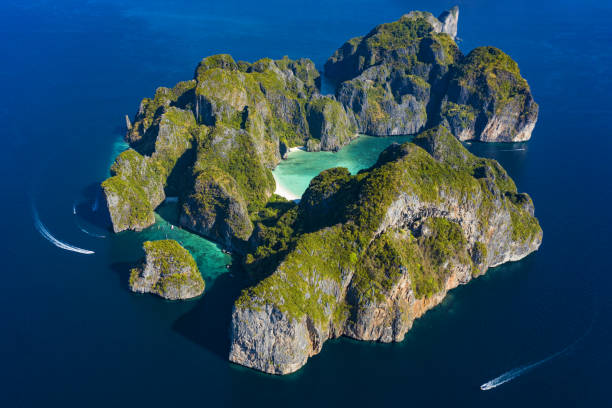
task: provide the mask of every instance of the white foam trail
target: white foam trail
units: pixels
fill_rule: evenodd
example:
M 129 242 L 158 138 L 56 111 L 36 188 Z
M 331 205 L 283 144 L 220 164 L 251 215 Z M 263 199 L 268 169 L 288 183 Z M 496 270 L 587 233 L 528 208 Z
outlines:
M 529 371 L 557 357 L 566 352 L 569 348 L 569 347 L 554 354 L 534 363 L 519 367 L 511 370 L 481 385 L 480 388 L 483 391 L 492 389 L 497 387 L 512 380 Z
M 105 237 L 107 236 L 98 234 L 88 231 L 77 224 L 78 228 L 84 233 L 93 237 L 98 238 L 107 238 Z
M 509 149 L 501 150 L 499 151 L 506 152 L 519 151 L 523 151 L 527 149 L 525 148 L 518 148 L 516 149 Z
M 499 376 L 481 385 L 480 389 L 484 391 L 495 388 L 516 378 L 539 366 L 548 362 L 556 358 L 569 351 L 579 344 L 590 332 L 592 330 L 595 318 L 595 314 L 591 323 L 585 333 L 572 343 L 563 349 L 543 359 L 533 363 L 518 367 L 506 372 Z
M 107 238 L 105 237 L 107 236 L 98 234 L 88 231 L 81 226 L 75 216 L 75 223 L 78 228 L 84 233 L 93 237 L 100 238 Z M 73 203 L 73 214 L 75 215 L 77 214 L 76 209 L 76 203 L 77 202 Z
M 74 252 L 85 254 L 94 254 L 94 251 L 89 250 L 80 248 L 60 241 L 53 236 L 47 229 L 41 221 L 36 210 L 34 206 L 32 206 L 35 227 L 43 237 L 52 243 L 56 246 L 62 249 Z
M 96 195 L 96 198 L 92 206 L 92 211 L 95 212 L 98 210 L 99 201 L 99 197 L 100 196 Z

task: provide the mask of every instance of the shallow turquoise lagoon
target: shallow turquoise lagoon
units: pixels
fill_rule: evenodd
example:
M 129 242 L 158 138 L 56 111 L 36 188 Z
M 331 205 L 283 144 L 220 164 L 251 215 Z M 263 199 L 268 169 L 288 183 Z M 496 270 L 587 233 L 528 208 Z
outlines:
M 291 151 L 288 155 L 288 159 L 280 162 L 273 173 L 277 183 L 277 193 L 284 192 L 287 198 L 299 198 L 307 188 L 311 180 L 323 170 L 335 167 L 346 167 L 353 175 L 362 169 L 367 168 L 375 163 L 379 155 L 385 148 L 394 143 L 403 143 L 410 140 L 412 136 L 376 137 L 361 135 L 338 152 L 309 152 L 302 150 Z

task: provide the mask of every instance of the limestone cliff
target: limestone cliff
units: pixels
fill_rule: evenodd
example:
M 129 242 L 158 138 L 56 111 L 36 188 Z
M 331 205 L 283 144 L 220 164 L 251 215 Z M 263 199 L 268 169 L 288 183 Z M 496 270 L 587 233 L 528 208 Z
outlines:
M 306 115 L 308 122 L 311 136 L 307 143 L 307 150 L 312 151 L 324 150 L 327 151 L 337 151 L 351 140 L 357 137 L 356 127 L 354 122 L 341 104 L 331 97 L 324 96 L 320 96 L 313 99 L 307 106 Z
M 292 146 L 304 146 L 310 151 L 326 150 L 337 151 L 360 133 L 375 135 L 414 134 L 438 124 L 445 125 L 459 140 L 504 141 L 523 141 L 529 138 L 537 120 L 538 108 L 515 62 L 503 52 L 491 47 L 480 47 L 464 57 L 455 43 L 459 11 L 456 7 L 435 18 L 431 13 L 415 11 L 402 16 L 398 21 L 377 26 L 365 36 L 348 40 L 325 64 L 327 75 L 339 82 L 334 98 L 319 94 L 320 76 L 312 61 L 264 58 L 253 63 L 237 61 L 227 54 L 206 57 L 198 64 L 192 80 L 180 82 L 172 88 L 159 87 L 152 98 L 144 98 L 125 136 L 132 149 L 118 157 L 111 170 L 111 176 L 103 185 L 114 231 L 140 230 L 154 223 L 153 212 L 167 194 L 179 197 L 182 210 L 181 224 L 241 252 L 253 230 L 251 216 L 264 206 L 275 189 L 271 171 Z M 214 192 L 218 195 L 212 200 L 206 197 Z M 212 173 L 220 179 L 209 180 Z
M 498 162 L 473 156 L 457 140 L 505 141 L 528 140 L 537 120 L 538 108 L 514 60 L 494 47 L 480 47 L 464 56 L 455 43 L 459 8 L 454 8 L 436 18 L 429 13 L 412 12 L 391 23 L 379 25 L 368 34 L 348 41 L 326 63 L 326 73 L 339 83 L 334 97 L 319 94 L 320 76 L 312 61 L 265 58 L 249 64 L 222 53 L 202 59 L 192 78 L 171 88 L 159 87 L 152 98 L 144 98 L 125 136 L 131 148 L 117 156 L 109 178 L 102 183 L 114 231 L 142 230 L 155 222 L 154 210 L 169 195 L 179 197 L 180 225 L 218 242 L 239 255 L 250 279 L 257 283 L 242 292 L 233 309 L 230 360 L 268 373 L 285 374 L 301 368 L 310 356 L 319 353 L 325 340 L 343 335 L 363 340 L 400 341 L 417 317 L 440 302 L 449 290 L 504 262 L 520 259 L 539 248 L 542 236 L 530 196 L 518 192 L 513 182 Z M 375 135 L 420 134 L 410 144 L 394 145 L 382 152 L 375 165 L 354 175 L 340 168 L 326 170 L 312 180 L 299 205 L 273 195 L 276 186 L 271 171 L 292 146 L 305 146 L 309 151 L 324 150 L 337 151 L 360 132 Z M 133 291 L 156 293 L 171 300 L 201 295 L 205 285 L 189 253 L 172 240 L 145 243 L 146 260 L 142 267 L 133 270 L 129 283 Z
M 470 140 L 474 139 L 486 142 L 514 142 L 525 141 L 530 138 L 538 117 L 538 106 L 533 99 L 528 83 L 521 77 L 518 65 L 508 55 L 493 47 L 480 47 L 475 49 L 451 70 L 447 93 L 442 104 L 442 117 L 449 129 L 461 140 Z
M 338 150 L 357 134 L 351 114 L 333 98 L 321 96 L 318 91 L 320 77 L 311 60 L 270 59 L 265 58 L 253 63 L 235 62 L 230 55 L 223 54 L 204 58 L 196 68 L 193 80 L 178 83 L 174 88 L 158 88 L 153 98 L 144 98 L 125 137 L 132 149 L 120 155 L 111 170 L 112 177 L 103 183 L 114 231 L 119 232 L 127 229 L 140 230 L 154 223 L 154 210 L 164 199 L 166 194 L 179 196 L 182 210 L 180 220 L 182 225 L 238 251 L 245 246 L 253 227 L 249 216 L 265 205 L 276 187 L 271 172 L 290 146 L 309 144 L 323 150 Z
M 403 16 L 396 22 L 379 25 L 364 37 L 358 37 L 350 40 L 334 53 L 325 64 L 325 74 L 339 83 L 336 93 L 338 100 L 355 113 L 359 132 L 380 136 L 416 133 L 424 128 L 428 120 L 428 111 L 438 103 L 439 95 L 444 89 L 444 81 L 450 65 L 459 60 L 462 55 L 452 38 L 442 29 L 444 25 L 430 13 L 412 12 Z M 447 31 L 453 31 L 450 27 L 444 26 Z
M 145 252 L 145 260 L 142 266 L 132 269 L 129 283 L 131 291 L 142 293 L 153 293 L 170 300 L 187 299 L 201 295 L 205 287 L 205 283 L 191 254 L 174 240 L 162 240 L 158 241 L 147 241 L 142 245 Z
M 528 140 L 537 121 L 538 107 L 534 101 L 527 83 L 521 76 L 516 62 L 498 49 L 491 47 L 477 48 L 464 57 L 455 43 L 459 10 L 455 7 L 436 18 L 428 12 L 413 11 L 401 17 L 398 21 L 379 25 L 365 36 L 351 39 L 336 51 L 325 64 L 325 74 L 339 83 L 336 93 L 337 99 L 350 111 L 354 112 L 359 132 L 381 136 L 403 134 L 414 134 L 427 127 L 442 123 L 460 140 L 472 139 L 488 142 L 514 142 Z
M 290 248 L 278 262 L 274 273 L 241 294 L 233 309 L 230 360 L 268 373 L 285 374 L 300 369 L 309 357 L 319 352 L 325 340 L 342 335 L 364 340 L 401 341 L 415 319 L 443 299 L 447 291 L 485 272 L 489 267 L 520 259 L 537 249 L 543 236 L 529 195 L 518 193 L 512 180 L 496 161 L 474 157 L 443 127 L 439 126 L 421 134 L 411 143 L 391 146 L 381 154 L 378 161 L 372 168 L 353 176 L 344 170 L 331 170 L 324 172 L 312 181 L 298 210 L 299 215 L 292 225 L 294 236 L 288 241 Z

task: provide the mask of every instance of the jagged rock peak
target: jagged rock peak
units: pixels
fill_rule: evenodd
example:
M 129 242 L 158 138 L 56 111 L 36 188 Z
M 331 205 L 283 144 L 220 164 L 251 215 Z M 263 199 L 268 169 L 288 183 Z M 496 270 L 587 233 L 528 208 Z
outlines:
M 425 18 L 427 22 L 431 24 L 435 31 L 439 33 L 445 33 L 455 39 L 457 34 L 458 21 L 459 17 L 459 6 L 454 6 L 454 7 L 440 14 L 439 18 L 435 18 L 430 12 L 412 11 L 401 18 L 414 18 L 418 17 Z
M 442 22 L 442 32 L 449 34 L 454 40 L 457 35 L 457 31 L 459 16 L 459 6 L 455 6 L 449 10 L 442 13 L 438 18 L 439 21 Z

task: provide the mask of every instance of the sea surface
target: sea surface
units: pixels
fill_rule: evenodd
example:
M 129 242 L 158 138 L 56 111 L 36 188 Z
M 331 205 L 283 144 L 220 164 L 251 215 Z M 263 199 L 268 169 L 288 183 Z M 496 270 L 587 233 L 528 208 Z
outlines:
M 287 192 L 286 198 L 291 199 L 301 196 L 308 187 L 311 180 L 323 170 L 335 167 L 346 167 L 352 174 L 356 174 L 359 170 L 367 168 L 375 164 L 380 152 L 393 143 L 404 143 L 410 140 L 411 136 L 376 137 L 364 135 L 360 135 L 338 152 L 310 152 L 303 150 L 295 150 L 288 153 L 287 160 L 282 161 L 274 170 L 273 174 L 277 184 L 282 190 L 277 193 Z
M 125 145 L 121 143 L 123 114 L 135 114 L 141 98 L 153 95 L 156 87 L 191 78 L 196 64 L 204 56 L 224 51 L 249 62 L 262 57 L 310 57 L 319 66 L 345 41 L 416 8 L 437 14 L 455 4 L 447 1 L 226 1 L 94 0 L 14 1 L 0 1 L 0 81 L 3 97 L 0 102 L 1 246 L 0 313 L 0 407 L 281 406 L 304 407 L 323 406 L 589 407 L 610 405 L 609 381 L 612 362 L 611 292 L 612 106 L 612 3 L 603 1 L 460 1 L 459 47 L 466 53 L 477 45 L 496 45 L 516 59 L 540 106 L 540 117 L 530 142 L 518 144 L 470 144 L 471 152 L 499 160 L 523 191 L 531 195 L 545 235 L 540 250 L 519 262 L 504 265 L 450 293 L 443 303 L 417 321 L 402 343 L 380 344 L 340 339 L 330 341 L 299 373 L 275 378 L 227 362 L 231 305 L 244 284 L 239 268 L 214 244 L 176 228 L 176 209 L 171 202 L 158 210 L 158 224 L 140 233 L 112 234 L 100 213 L 99 183 L 108 176 L 108 166 Z M 180 240 L 194 255 L 208 284 L 204 296 L 191 302 L 168 302 L 151 295 L 132 295 L 127 286 L 129 270 L 142 257 L 141 242 L 168 236 Z M 275 171 L 299 193 L 320 169 L 344 164 L 353 171 L 371 164 L 388 141 L 365 138 L 337 153 L 296 153 Z M 486 392 L 479 386 L 510 371 L 511 380 Z

